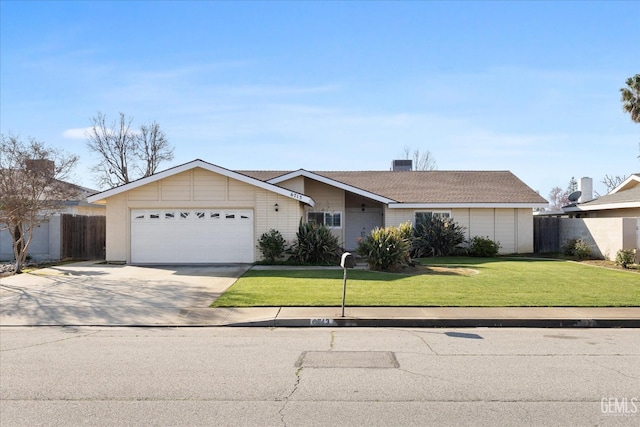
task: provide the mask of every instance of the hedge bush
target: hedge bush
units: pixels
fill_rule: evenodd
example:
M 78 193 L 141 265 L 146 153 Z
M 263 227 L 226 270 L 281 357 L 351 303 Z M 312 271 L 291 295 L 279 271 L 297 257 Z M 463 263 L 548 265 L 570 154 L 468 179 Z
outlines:
M 285 252 L 285 240 L 279 231 L 271 228 L 269 231 L 262 234 L 258 242 L 258 246 L 262 253 L 265 260 L 272 263 L 284 256 Z
M 499 242 L 496 242 L 487 237 L 475 236 L 470 240 L 469 253 L 470 255 L 476 257 L 493 257 L 497 255 L 501 246 Z
M 590 258 L 592 250 L 591 247 L 585 240 L 573 238 L 574 239 L 568 239 L 562 246 L 562 250 L 564 255 L 574 257 L 580 260 Z
M 635 257 L 635 253 L 633 249 L 622 249 L 617 252 L 615 260 L 616 264 L 620 265 L 624 268 L 628 268 L 628 266 L 634 263 Z

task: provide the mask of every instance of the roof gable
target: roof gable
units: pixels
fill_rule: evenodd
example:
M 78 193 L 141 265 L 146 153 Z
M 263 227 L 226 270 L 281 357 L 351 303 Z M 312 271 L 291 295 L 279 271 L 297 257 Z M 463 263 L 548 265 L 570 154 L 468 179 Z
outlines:
M 201 168 L 257 187 L 306 203 L 314 207 L 315 203 L 312 198 L 261 180 L 244 174 L 226 169 L 199 159 L 159 172 L 155 174 L 93 195 L 87 198 L 91 204 L 108 198 L 160 180 L 170 177 L 195 168 Z
M 376 193 L 368 191 L 363 188 L 351 185 L 343 181 L 337 180 L 329 176 L 327 176 L 322 173 L 315 173 L 301 169 L 299 170 L 284 174 L 271 179 L 268 182 L 275 184 L 279 183 L 301 176 L 312 179 L 337 188 L 347 191 L 384 203 L 391 203 L 396 201 L 395 199 L 386 197 Z

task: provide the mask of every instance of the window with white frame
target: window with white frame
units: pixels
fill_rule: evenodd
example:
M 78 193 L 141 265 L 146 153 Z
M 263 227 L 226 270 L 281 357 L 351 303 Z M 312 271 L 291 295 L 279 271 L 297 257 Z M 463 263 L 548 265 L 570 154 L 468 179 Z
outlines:
M 310 223 L 322 224 L 329 228 L 342 228 L 342 212 L 308 212 L 307 221 Z
M 414 218 L 414 224 L 418 225 L 417 224 L 425 222 L 428 218 L 451 218 L 451 211 L 416 211 Z

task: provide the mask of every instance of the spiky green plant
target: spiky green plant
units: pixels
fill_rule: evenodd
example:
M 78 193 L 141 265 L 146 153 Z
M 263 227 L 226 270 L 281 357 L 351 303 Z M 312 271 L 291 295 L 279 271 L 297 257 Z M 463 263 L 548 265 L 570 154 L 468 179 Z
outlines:
M 298 231 L 296 234 L 297 239 L 288 251 L 294 261 L 304 264 L 313 264 L 336 265 L 342 252 L 338 239 L 325 225 L 313 223 L 304 223 L 301 218 Z
M 411 253 L 413 258 L 447 256 L 453 254 L 458 246 L 463 243 L 465 239 L 464 228 L 450 218 L 430 216 L 418 223 L 413 229 Z
M 360 255 L 366 258 L 369 268 L 373 270 L 386 271 L 395 271 L 410 262 L 409 254 L 410 244 L 409 238 L 411 228 L 410 224 L 396 227 L 377 228 L 371 231 L 370 235 L 362 239 L 359 243 L 356 252 Z

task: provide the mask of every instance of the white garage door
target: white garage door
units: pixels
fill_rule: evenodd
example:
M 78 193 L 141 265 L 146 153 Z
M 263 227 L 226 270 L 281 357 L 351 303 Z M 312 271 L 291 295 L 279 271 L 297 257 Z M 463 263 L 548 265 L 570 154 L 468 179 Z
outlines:
M 254 261 L 253 210 L 197 209 L 170 209 L 152 210 L 131 210 L 131 262 L 136 263 L 246 263 Z

